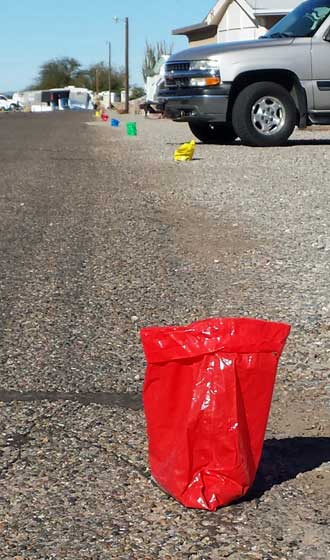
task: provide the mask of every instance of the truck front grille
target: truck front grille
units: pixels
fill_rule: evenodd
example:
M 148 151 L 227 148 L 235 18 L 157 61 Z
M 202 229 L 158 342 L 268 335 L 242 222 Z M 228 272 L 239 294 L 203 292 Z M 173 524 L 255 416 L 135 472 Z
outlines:
M 166 64 L 166 73 L 174 72 L 189 71 L 190 69 L 190 62 L 172 62 Z
M 172 88 L 183 88 L 189 86 L 189 75 L 187 76 L 189 72 L 190 68 L 190 61 L 179 61 L 177 62 L 170 62 L 166 64 L 165 73 L 165 83 L 167 87 Z

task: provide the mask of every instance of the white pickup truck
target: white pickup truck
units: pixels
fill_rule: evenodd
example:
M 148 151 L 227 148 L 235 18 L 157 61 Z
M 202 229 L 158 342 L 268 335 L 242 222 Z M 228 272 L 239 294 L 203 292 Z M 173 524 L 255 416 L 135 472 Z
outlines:
M 20 106 L 11 99 L 8 98 L 4 95 L 0 95 L 0 110 L 15 110 L 20 108 Z
M 239 137 L 243 143 L 252 146 L 276 146 L 285 143 L 296 126 L 303 128 L 313 124 L 330 125 L 330 0 L 307 0 L 282 19 L 259 40 L 218 44 L 193 48 L 172 55 L 166 63 L 165 72 L 165 84 L 159 93 L 159 99 L 166 116 L 174 120 L 188 122 L 191 130 L 196 137 L 206 143 L 230 143 Z
M 166 54 L 160 56 L 160 57 L 153 69 L 152 76 L 148 76 L 146 82 L 146 102 L 152 104 L 157 104 L 157 98 L 159 93 L 159 89 L 164 85 L 165 67 L 166 62 L 169 58 L 170 55 L 164 55 Z

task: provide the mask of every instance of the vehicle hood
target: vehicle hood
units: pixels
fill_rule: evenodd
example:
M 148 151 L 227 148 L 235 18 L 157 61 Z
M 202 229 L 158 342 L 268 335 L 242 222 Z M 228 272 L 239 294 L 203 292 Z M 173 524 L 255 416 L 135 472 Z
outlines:
M 290 45 L 294 40 L 294 38 L 280 38 L 278 39 L 262 39 L 245 41 L 221 43 L 197 47 L 191 48 L 175 53 L 169 58 L 168 62 L 182 61 L 197 60 L 201 60 L 231 52 L 255 49 L 273 48 L 279 46 Z

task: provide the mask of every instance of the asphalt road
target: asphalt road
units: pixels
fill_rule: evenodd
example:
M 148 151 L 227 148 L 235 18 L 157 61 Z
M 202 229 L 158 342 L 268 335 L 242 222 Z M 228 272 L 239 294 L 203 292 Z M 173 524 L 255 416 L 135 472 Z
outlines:
M 111 198 L 111 189 L 117 189 L 111 180 L 112 165 L 101 166 L 95 145 L 94 132 L 86 123 L 92 119 L 89 113 L 58 113 L 54 114 L 17 114 L 1 115 L 0 155 L 1 163 L 0 193 L 1 207 L 0 239 L 1 267 L 0 275 L 1 297 L 0 311 L 2 323 L 1 332 L 2 390 L 34 391 L 36 399 L 38 391 L 71 390 L 82 392 L 109 388 L 109 369 L 116 356 L 109 359 L 109 352 L 116 353 L 105 336 L 115 312 L 114 307 L 112 318 L 107 316 L 106 300 L 112 297 L 103 293 L 98 277 L 109 256 L 108 249 L 114 246 L 114 238 L 107 212 L 117 213 L 110 201 L 109 208 L 105 208 L 105 198 Z
M 16 387 L 23 387 L 30 375 L 40 376 L 40 368 L 45 367 L 56 347 L 62 343 L 61 358 L 58 368 L 66 369 L 70 343 L 75 316 L 79 315 L 80 304 L 88 295 L 82 272 L 87 258 L 93 247 L 92 226 L 95 194 L 89 186 L 94 183 L 97 165 L 90 153 L 87 127 L 82 123 L 89 119 L 86 114 L 58 114 L 51 115 L 23 114 L 3 115 L 1 121 L 0 151 L 1 157 L 1 253 L 2 257 L 1 280 L 2 351 L 9 366 L 19 370 Z M 28 357 L 36 346 L 36 354 L 32 373 Z

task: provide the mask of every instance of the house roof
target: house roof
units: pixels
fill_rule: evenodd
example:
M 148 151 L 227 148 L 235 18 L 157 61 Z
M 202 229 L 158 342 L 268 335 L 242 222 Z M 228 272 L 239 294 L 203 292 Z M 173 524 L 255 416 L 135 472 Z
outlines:
M 171 34 L 180 35 L 186 35 L 193 40 L 194 35 L 197 34 L 200 36 L 203 35 L 203 38 L 207 38 L 212 37 L 216 34 L 217 27 L 227 9 L 233 0 L 218 0 L 215 6 L 209 13 L 202 22 L 197 24 L 188 26 L 183 28 L 175 29 Z
M 229 7 L 234 1 L 253 19 L 259 15 L 283 15 L 288 13 L 299 4 L 300 0 L 218 0 L 215 5 L 210 11 L 202 22 L 173 30 L 171 34 L 178 35 L 185 35 L 192 39 L 197 35 L 201 38 L 206 38 L 213 37 L 216 33 L 217 28 Z
M 212 37 L 216 34 L 217 30 L 217 25 L 210 25 L 205 21 L 192 25 L 181 28 L 176 29 L 172 31 L 172 35 L 186 35 L 192 38 L 195 34 L 202 35 L 204 39 Z

